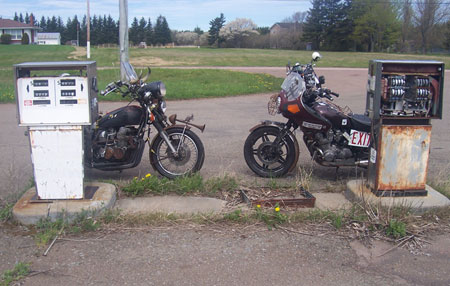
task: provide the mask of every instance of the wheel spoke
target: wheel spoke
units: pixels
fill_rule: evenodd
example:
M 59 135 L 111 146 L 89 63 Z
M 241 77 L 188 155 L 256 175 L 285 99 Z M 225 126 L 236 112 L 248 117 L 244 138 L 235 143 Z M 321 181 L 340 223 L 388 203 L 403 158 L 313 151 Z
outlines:
M 263 142 L 265 142 L 269 141 L 269 138 L 267 134 L 265 134 L 261 137 Z

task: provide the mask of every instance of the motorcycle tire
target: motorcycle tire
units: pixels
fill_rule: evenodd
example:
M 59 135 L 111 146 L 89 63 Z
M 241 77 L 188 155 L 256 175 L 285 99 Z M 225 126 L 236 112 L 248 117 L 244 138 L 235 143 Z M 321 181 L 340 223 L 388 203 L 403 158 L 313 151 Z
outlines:
M 150 161 L 154 169 L 164 176 L 171 179 L 191 174 L 200 170 L 203 164 L 205 155 L 204 147 L 199 137 L 195 133 L 190 130 L 179 127 L 174 127 L 166 130 L 168 136 L 174 148 L 179 150 L 177 156 L 174 156 L 167 144 L 159 133 L 150 146 Z
M 279 177 L 285 175 L 297 161 L 295 142 L 287 135 L 283 138 L 277 149 L 272 143 L 281 131 L 276 127 L 270 126 L 265 126 L 256 129 L 250 133 L 245 142 L 244 147 L 244 157 L 247 164 L 251 170 L 261 177 Z

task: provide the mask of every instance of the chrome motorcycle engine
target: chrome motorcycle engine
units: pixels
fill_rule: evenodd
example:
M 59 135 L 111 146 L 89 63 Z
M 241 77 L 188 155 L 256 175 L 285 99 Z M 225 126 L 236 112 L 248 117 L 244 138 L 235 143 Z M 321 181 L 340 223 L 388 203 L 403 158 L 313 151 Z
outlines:
M 352 151 L 348 148 L 346 140 L 341 130 L 334 130 L 330 129 L 327 133 L 315 133 L 315 140 L 318 146 L 318 150 L 324 161 L 328 162 L 332 162 L 338 159 L 348 159 L 353 157 Z
M 109 160 L 113 159 L 118 160 L 123 160 L 127 158 L 127 151 L 130 150 L 135 149 L 137 145 L 135 141 L 135 136 L 137 133 L 137 129 L 133 127 L 121 127 L 117 130 L 112 128 L 105 130 L 100 130 L 94 142 L 94 157 L 97 159 L 104 159 Z

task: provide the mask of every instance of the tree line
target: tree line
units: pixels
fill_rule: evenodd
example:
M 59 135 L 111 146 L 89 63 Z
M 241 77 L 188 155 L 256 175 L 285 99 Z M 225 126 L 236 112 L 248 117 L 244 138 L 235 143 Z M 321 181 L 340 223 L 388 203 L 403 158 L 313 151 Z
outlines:
M 303 49 L 351 51 L 388 52 L 420 52 L 425 53 L 435 50 L 450 50 L 450 2 L 435 0 L 311 0 L 312 7 L 308 11 L 296 12 L 270 27 L 259 27 L 250 19 L 240 18 L 227 22 L 223 13 L 209 21 L 210 28 L 206 33 L 197 27 L 192 31 L 171 31 L 165 17 L 160 15 L 153 25 L 150 18 L 133 19 L 129 32 L 129 41 L 136 46 L 144 41 L 148 45 L 165 45 L 172 42 L 178 45 L 188 45 L 233 48 L 264 48 Z M 79 22 L 77 16 L 68 19 L 65 25 L 60 16 L 48 18 L 42 17 L 40 21 L 34 21 L 46 32 L 60 32 L 63 43 L 76 39 L 79 31 L 80 45 L 86 45 L 86 16 Z M 112 43 L 118 44 L 119 22 L 106 15 L 98 16 L 94 15 L 90 22 L 91 44 L 95 45 Z M 15 20 L 29 23 L 30 19 L 28 14 L 24 16 L 15 14 Z
M 160 15 L 157 19 L 153 27 L 150 17 L 147 21 L 143 17 L 139 20 L 135 17 L 129 29 L 129 39 L 131 43 L 137 45 L 142 42 L 151 45 L 164 45 L 172 41 L 171 31 L 165 17 Z M 79 39 L 80 46 L 86 46 L 87 40 L 87 18 L 85 15 L 80 22 L 76 14 L 73 18 L 68 18 L 65 24 L 60 16 L 47 17 L 42 16 L 39 22 L 35 18 L 33 25 L 41 27 L 43 32 L 58 32 L 61 36 L 61 43 L 64 44 Z M 115 21 L 110 15 L 94 15 L 90 20 L 90 41 L 92 45 L 111 44 L 119 44 L 119 21 Z M 15 12 L 14 20 L 24 23 L 30 24 L 31 14 L 26 13 L 25 18 L 21 12 L 19 15 Z

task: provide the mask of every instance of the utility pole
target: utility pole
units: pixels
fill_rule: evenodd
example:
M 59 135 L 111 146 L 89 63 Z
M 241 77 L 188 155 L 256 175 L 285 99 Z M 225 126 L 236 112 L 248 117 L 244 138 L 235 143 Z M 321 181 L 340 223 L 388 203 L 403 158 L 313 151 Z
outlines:
M 87 0 L 87 59 L 90 59 L 90 13 L 89 4 L 89 0 Z
M 129 49 L 128 26 L 128 0 L 119 0 L 119 7 L 120 13 L 119 24 L 119 31 L 120 53 L 120 59 L 121 79 L 126 81 L 126 73 L 124 69 L 123 64 L 129 61 Z

